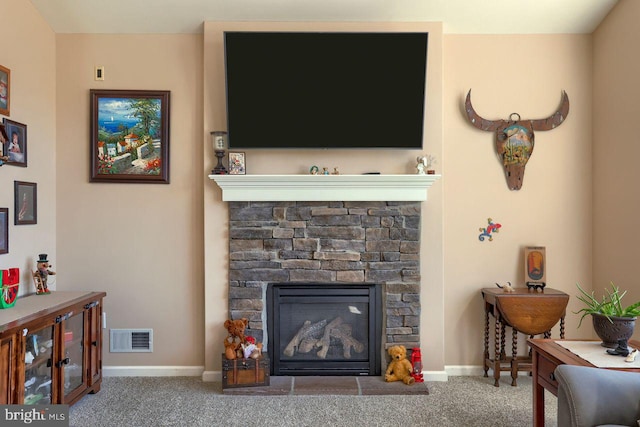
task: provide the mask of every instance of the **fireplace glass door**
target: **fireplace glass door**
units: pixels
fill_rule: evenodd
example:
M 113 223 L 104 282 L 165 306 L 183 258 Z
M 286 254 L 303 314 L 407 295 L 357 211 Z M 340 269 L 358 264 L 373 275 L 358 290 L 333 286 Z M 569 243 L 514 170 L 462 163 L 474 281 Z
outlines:
M 269 286 L 267 319 L 268 323 L 268 346 L 272 364 L 272 375 L 380 375 L 381 307 L 380 286 L 374 285 L 304 284 L 273 284 Z

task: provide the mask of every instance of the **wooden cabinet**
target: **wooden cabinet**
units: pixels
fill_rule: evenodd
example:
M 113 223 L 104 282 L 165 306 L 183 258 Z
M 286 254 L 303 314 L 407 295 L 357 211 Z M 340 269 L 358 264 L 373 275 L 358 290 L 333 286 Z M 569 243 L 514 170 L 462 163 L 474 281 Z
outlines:
M 86 394 L 98 392 L 101 384 L 102 360 L 102 331 L 101 324 L 103 292 L 54 292 L 46 295 L 32 295 L 18 299 L 14 307 L 0 311 L 0 404 L 73 404 Z

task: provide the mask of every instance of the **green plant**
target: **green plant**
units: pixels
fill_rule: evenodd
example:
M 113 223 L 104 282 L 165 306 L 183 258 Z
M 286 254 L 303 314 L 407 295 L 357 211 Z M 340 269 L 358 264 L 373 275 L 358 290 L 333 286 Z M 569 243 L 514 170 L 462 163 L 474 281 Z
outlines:
M 611 290 L 606 289 L 606 295 L 603 296 L 601 301 L 595 298 L 593 290 L 590 295 L 578 284 L 576 284 L 581 293 L 577 298 L 587 306 L 574 313 L 575 314 L 582 313 L 578 327 L 580 326 L 584 317 L 590 314 L 600 314 L 606 317 L 609 321 L 613 323 L 611 317 L 623 317 L 632 318 L 640 315 L 640 301 L 623 308 L 621 301 L 627 291 L 621 293 L 618 287 L 611 281 Z

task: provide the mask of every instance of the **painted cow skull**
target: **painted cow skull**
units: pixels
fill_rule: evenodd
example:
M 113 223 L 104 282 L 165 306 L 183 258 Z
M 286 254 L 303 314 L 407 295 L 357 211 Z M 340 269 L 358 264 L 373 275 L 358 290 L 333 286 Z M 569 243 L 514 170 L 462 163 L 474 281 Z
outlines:
M 504 167 L 508 186 L 510 190 L 519 190 L 522 185 L 526 163 L 531 155 L 534 147 L 534 131 L 542 131 L 554 129 L 566 119 L 569 111 L 569 100 L 566 92 L 562 91 L 561 104 L 558 110 L 548 118 L 533 120 L 521 120 L 520 115 L 512 112 L 508 120 L 487 120 L 479 116 L 472 107 L 470 96 L 471 89 L 466 96 L 465 109 L 468 118 L 472 125 L 482 130 L 496 132 L 496 149 Z

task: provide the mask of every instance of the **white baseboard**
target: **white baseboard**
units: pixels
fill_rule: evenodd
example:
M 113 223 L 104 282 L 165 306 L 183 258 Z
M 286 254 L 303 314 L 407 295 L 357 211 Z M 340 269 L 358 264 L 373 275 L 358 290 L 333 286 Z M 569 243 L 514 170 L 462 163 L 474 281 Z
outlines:
M 205 371 L 203 366 L 113 366 L 109 367 L 103 367 L 103 377 L 124 377 L 145 376 L 149 377 L 178 376 L 201 377 L 203 382 L 218 382 L 222 380 L 222 371 Z M 449 376 L 474 376 L 483 375 L 484 372 L 482 366 L 456 365 L 449 365 L 442 371 L 423 371 L 423 376 L 425 381 L 434 381 L 447 382 Z
M 113 366 L 109 367 L 103 367 L 103 377 L 128 377 L 139 376 L 152 377 L 175 376 L 182 376 L 197 377 L 203 375 L 204 367 L 202 366 Z
M 478 365 L 446 365 L 445 368 L 446 373 L 451 376 L 474 376 L 483 375 L 484 373 L 483 367 Z

